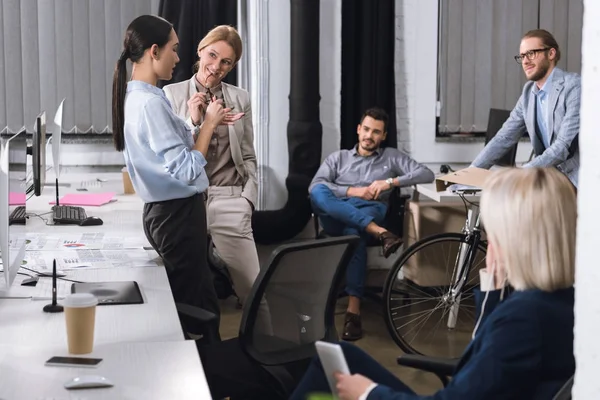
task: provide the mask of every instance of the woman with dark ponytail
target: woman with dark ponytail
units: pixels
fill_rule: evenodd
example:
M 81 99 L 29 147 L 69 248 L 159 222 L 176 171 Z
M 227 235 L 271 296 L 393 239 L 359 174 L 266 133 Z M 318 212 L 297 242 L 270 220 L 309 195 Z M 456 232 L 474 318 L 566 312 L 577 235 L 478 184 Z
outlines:
M 162 18 L 146 14 L 133 20 L 126 30 L 123 50 L 116 65 L 113 80 L 112 112 L 114 145 L 118 151 L 123 151 L 127 169 L 136 192 L 144 202 L 143 223 L 147 239 L 164 261 L 172 292 L 176 302 L 200 307 L 215 314 L 217 318 L 208 328 L 192 320 L 182 319 L 183 328 L 189 334 L 203 336 L 205 342 L 219 341 L 219 306 L 207 260 L 207 226 L 204 199 L 204 193 L 209 185 L 205 170 L 206 161 L 205 156 L 214 129 L 219 125 L 230 110 L 224 108 L 220 100 L 212 102 L 207 108 L 203 124 L 195 129 L 194 136 L 184 120 L 174 114 L 163 90 L 156 86 L 159 79 L 169 80 L 178 61 L 178 38 L 171 24 Z M 133 62 L 131 81 L 127 82 L 126 60 Z

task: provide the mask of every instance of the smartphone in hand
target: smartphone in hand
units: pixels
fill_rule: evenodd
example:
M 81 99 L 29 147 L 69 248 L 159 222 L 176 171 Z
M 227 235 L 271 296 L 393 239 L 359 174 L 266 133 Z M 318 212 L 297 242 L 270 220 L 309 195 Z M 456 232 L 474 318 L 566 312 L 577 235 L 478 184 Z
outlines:
M 336 380 L 334 375 L 337 371 L 343 374 L 349 375 L 350 371 L 341 347 L 339 344 L 320 341 L 317 341 L 315 344 L 318 355 L 324 370 L 332 393 L 337 397 L 339 397 L 336 387 Z

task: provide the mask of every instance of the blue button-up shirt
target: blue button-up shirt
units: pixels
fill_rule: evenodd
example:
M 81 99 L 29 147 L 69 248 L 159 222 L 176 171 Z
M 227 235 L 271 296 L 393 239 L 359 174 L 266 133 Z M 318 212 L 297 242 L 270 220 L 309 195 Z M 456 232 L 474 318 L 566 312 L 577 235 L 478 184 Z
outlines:
M 533 91 L 536 96 L 536 120 L 541 138 L 546 149 L 550 146 L 550 138 L 551 132 L 548 132 L 547 122 L 548 120 L 548 95 L 553 87 L 552 83 L 554 72 L 554 68 L 543 85 L 536 93 L 537 85 L 533 84 Z
M 193 150 L 194 144 L 190 129 L 182 119 L 175 115 L 162 89 L 141 81 L 130 81 L 127 85 L 124 113 L 124 128 L 125 146 L 124 155 L 127 169 L 136 192 L 144 202 L 155 202 L 189 197 L 205 191 L 209 184 L 204 168 L 206 161 L 203 155 L 197 150 Z

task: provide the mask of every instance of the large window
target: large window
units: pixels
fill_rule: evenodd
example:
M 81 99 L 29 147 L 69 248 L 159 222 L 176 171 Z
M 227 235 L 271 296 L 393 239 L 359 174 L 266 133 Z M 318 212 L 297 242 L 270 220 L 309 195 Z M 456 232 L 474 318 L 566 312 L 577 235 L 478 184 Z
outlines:
M 489 108 L 512 109 L 521 93 L 525 78 L 521 67 L 512 57 L 518 53 L 521 36 L 529 30 L 540 28 L 550 31 L 555 37 L 561 50 L 561 59 L 557 66 L 569 72 L 581 72 L 581 46 L 583 11 L 583 0 L 440 0 L 438 80 L 439 118 L 438 134 L 443 136 L 461 133 L 484 133 L 487 128 Z
M 51 120 L 61 100 L 66 97 L 63 125 L 66 132 L 106 132 L 110 130 L 111 112 L 112 80 L 115 63 L 122 49 L 125 28 L 136 17 L 143 14 L 157 14 L 159 0 L 1 0 L 0 5 L 0 73 L 0 132 L 18 132 L 25 127 L 31 132 L 36 115 L 41 111 L 46 111 Z

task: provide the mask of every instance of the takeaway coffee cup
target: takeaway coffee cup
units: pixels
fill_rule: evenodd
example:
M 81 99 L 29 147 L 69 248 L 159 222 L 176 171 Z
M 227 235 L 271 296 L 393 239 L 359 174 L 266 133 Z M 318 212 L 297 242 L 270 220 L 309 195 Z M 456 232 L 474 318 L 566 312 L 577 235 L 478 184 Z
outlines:
M 124 192 L 126 194 L 135 194 L 135 191 L 129 174 L 125 166 L 122 170 L 122 176 L 123 180 Z
M 88 293 L 77 293 L 66 296 L 62 304 L 64 308 L 66 324 L 68 348 L 69 353 L 74 354 L 84 354 L 91 353 L 93 349 L 95 322 L 95 313 L 98 302 L 97 298 L 93 295 Z

